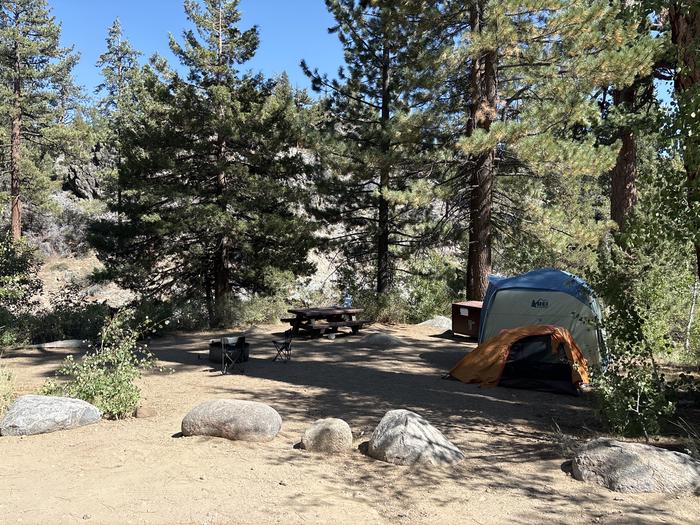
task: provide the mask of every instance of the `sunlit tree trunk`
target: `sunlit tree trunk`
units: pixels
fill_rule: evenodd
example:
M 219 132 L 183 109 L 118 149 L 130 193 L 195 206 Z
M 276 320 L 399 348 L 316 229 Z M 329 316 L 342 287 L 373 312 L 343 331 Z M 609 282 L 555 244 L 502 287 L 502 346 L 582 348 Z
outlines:
M 669 8 L 669 15 L 672 33 L 672 40 L 677 49 L 678 59 L 678 69 L 675 79 L 675 89 L 681 105 L 680 112 L 700 111 L 700 7 L 697 3 L 673 2 Z M 692 209 L 700 206 L 700 151 L 696 151 L 700 146 L 697 135 L 698 130 L 694 130 L 696 136 L 684 136 L 685 144 L 684 158 L 687 175 L 687 198 Z M 700 277 L 700 237 L 695 230 L 695 239 L 696 269 Z M 693 226 L 697 231 L 698 223 Z
M 495 171 L 495 151 L 491 150 L 478 155 L 473 159 L 474 165 L 470 177 L 469 243 L 467 267 L 467 299 L 482 300 L 488 285 L 488 278 L 492 268 L 492 206 Z M 497 81 L 497 50 L 487 50 L 479 57 L 474 59 L 472 66 L 469 117 L 467 136 L 471 136 L 476 129 L 488 131 L 496 115 Z M 483 5 L 478 2 L 472 7 L 471 22 L 473 33 L 481 32 L 484 21 Z

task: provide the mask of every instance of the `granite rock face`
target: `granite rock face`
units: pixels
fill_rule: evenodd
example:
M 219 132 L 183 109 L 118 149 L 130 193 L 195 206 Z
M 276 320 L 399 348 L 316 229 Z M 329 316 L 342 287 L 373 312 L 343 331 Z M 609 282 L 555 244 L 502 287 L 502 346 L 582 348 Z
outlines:
M 65 397 L 30 395 L 26 395 L 17 399 L 10 407 L 0 423 L 0 435 L 9 436 L 31 435 L 52 432 L 74 428 L 95 423 L 101 419 L 101 413 L 98 408 L 82 400 Z

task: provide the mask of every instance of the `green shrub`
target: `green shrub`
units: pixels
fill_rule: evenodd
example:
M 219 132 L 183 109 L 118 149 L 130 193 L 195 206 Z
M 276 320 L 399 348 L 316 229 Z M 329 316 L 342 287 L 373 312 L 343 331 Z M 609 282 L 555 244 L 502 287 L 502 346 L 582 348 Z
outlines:
M 37 276 L 39 265 L 39 261 L 34 250 L 23 240 L 17 242 L 13 241 L 9 233 L 0 236 L 0 347 L 16 345 L 25 338 L 19 325 L 21 320 L 26 319 L 35 305 L 35 298 L 41 289 L 41 282 Z
M 405 298 L 396 292 L 391 292 L 383 294 L 378 294 L 374 291 L 362 290 L 352 290 L 350 295 L 353 295 L 353 305 L 364 309 L 362 316 L 370 321 L 387 324 L 406 323 L 408 318 L 408 304 Z
M 636 348 L 630 348 L 624 352 L 617 348 L 612 351 L 614 356 L 604 373 L 593 374 L 593 383 L 597 396 L 600 414 L 610 430 L 616 433 L 630 436 L 643 435 L 647 437 L 660 431 L 662 421 L 674 414 L 675 408 L 670 398 L 667 386 L 663 376 L 657 369 L 652 360 L 645 356 L 649 352 Z
M 134 326 L 140 326 L 144 323 L 152 323 L 158 334 L 168 330 L 182 330 L 187 331 L 200 330 L 208 327 L 208 319 L 205 302 L 194 298 L 180 300 L 172 299 L 167 300 L 145 299 L 134 306 Z
M 290 303 L 290 299 L 297 287 L 297 282 L 292 272 L 272 269 L 265 274 L 262 286 L 268 292 L 262 293 L 253 293 L 246 297 L 235 300 L 229 305 L 226 323 L 230 325 L 249 325 L 276 322 L 287 313 Z
M 140 391 L 135 382 L 140 376 L 143 370 L 153 367 L 155 358 L 139 340 L 141 334 L 152 331 L 152 325 L 147 324 L 138 330 L 132 327 L 133 312 L 122 312 L 105 323 L 101 331 L 99 345 L 77 361 L 69 355 L 57 374 L 57 380 L 47 381 L 41 392 L 47 395 L 61 395 L 82 399 L 95 405 L 102 411 L 105 417 L 116 419 L 131 416 L 137 408 L 140 398 Z
M 0 354 L 0 415 L 2 415 L 13 400 L 15 392 L 14 389 L 14 377 L 12 373 L 3 363 L 2 358 L 2 354 Z
M 87 295 L 76 282 L 71 282 L 50 297 L 50 309 L 23 315 L 17 322 L 18 330 L 34 343 L 41 343 L 58 340 L 69 339 L 97 340 L 103 325 L 109 314 L 109 307 L 103 304 L 87 301 Z
M 409 323 L 419 323 L 432 318 L 437 315 L 450 315 L 451 303 L 459 297 L 464 282 L 460 267 L 460 261 L 454 257 L 449 257 L 437 250 L 433 250 L 419 257 L 412 259 L 409 269 L 409 275 L 404 281 L 404 288 L 407 294 L 407 318 Z
M 664 254 L 673 252 L 664 249 L 663 243 L 654 245 L 633 228 L 638 225 L 632 224 L 626 235 L 615 235 L 606 240 L 599 253 L 599 270 L 594 276 L 593 282 L 606 307 L 604 327 L 607 337 L 607 370 L 593 370 L 592 378 L 597 395 L 599 413 L 603 421 L 612 431 L 625 435 L 650 435 L 658 432 L 666 419 L 671 417 L 675 410 L 672 391 L 659 370 L 656 357 L 670 353 L 675 345 L 670 327 L 670 318 L 662 316 L 669 288 L 668 279 L 674 279 L 679 263 Z

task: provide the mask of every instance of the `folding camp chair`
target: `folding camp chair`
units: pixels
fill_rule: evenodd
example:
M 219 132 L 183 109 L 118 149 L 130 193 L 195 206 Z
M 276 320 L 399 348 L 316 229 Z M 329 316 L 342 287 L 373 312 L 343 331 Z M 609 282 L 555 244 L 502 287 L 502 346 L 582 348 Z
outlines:
M 277 351 L 277 355 L 273 359 L 274 362 L 279 358 L 285 362 L 289 361 L 291 358 L 292 344 L 293 330 L 291 329 L 285 332 L 285 336 L 284 340 L 273 341 L 274 346 Z
M 241 373 L 245 373 L 242 363 L 246 360 L 246 356 L 245 356 L 247 345 L 244 337 L 221 337 L 221 353 L 222 359 L 221 370 L 222 374 L 232 373 L 238 369 Z

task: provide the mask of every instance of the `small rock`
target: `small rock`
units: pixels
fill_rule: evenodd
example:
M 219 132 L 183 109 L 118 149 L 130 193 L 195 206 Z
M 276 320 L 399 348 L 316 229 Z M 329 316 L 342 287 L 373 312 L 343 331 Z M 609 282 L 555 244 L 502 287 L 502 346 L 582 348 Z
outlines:
M 182 432 L 184 436 L 199 435 L 221 437 L 228 439 L 259 442 L 270 441 L 275 437 L 281 428 L 282 420 L 279 414 L 271 407 L 262 403 L 251 401 L 227 399 L 219 399 L 205 402 L 192 409 L 185 417 L 182 422 Z
M 401 409 L 387 412 L 373 432 L 368 443 L 368 455 L 376 459 L 399 465 L 408 465 L 419 464 L 439 466 L 452 465 L 464 459 L 464 454 L 454 445 L 438 430 L 416 413 Z
M 614 491 L 626 493 L 653 492 L 674 494 L 694 492 L 700 489 L 700 463 L 686 454 L 667 450 L 649 445 L 616 441 L 608 438 L 598 438 L 584 445 L 576 454 L 572 461 L 572 472 L 575 479 L 599 484 Z
M 301 447 L 309 451 L 331 453 L 339 453 L 349 451 L 352 447 L 353 438 L 351 428 L 344 420 L 335 418 L 328 418 L 318 420 L 310 427 L 305 431 L 301 439 Z
M 0 435 L 9 436 L 19 436 L 46 433 L 74 428 L 95 423 L 101 420 L 101 413 L 98 408 L 82 400 L 66 397 L 31 395 L 26 395 L 18 398 L 9 408 L 0 423 Z
M 144 406 L 139 406 L 136 410 L 135 416 L 138 418 L 148 418 L 156 416 L 156 412 L 152 407 Z
M 402 341 L 398 338 L 389 334 L 383 333 L 374 333 L 368 335 L 361 340 L 363 344 L 368 347 L 382 349 L 397 347 L 403 345 Z

